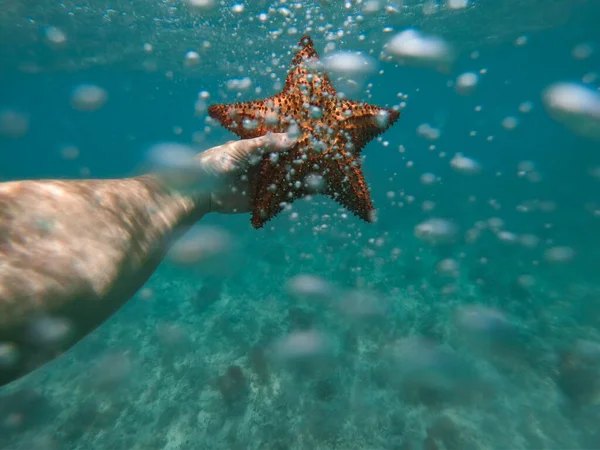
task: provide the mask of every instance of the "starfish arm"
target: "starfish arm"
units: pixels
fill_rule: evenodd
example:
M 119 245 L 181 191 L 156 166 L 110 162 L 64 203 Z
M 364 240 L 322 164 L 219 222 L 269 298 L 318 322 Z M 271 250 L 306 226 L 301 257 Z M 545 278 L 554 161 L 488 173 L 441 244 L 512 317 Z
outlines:
M 359 154 L 366 145 L 373 139 L 385 131 L 398 120 L 400 116 L 400 112 L 395 110 L 383 108 L 371 105 L 347 100 L 341 101 L 341 110 L 350 114 L 340 120 L 339 125 L 342 135 L 346 134 L 346 138 L 353 144 L 355 153 Z
M 367 222 L 373 222 L 372 213 L 374 210 L 370 196 L 370 193 L 362 172 L 360 162 L 347 154 L 346 158 L 331 162 L 327 167 L 327 189 L 325 193 L 354 214 Z
M 254 228 L 261 228 L 266 223 L 282 211 L 286 203 L 290 204 L 294 201 L 307 195 L 304 183 L 308 168 L 306 164 L 297 159 L 299 153 L 293 149 L 291 151 L 277 154 L 277 161 L 272 160 L 268 155 L 264 156 L 260 165 L 258 177 L 255 178 L 255 185 L 253 189 L 253 208 L 251 222 Z
M 319 56 L 310 37 L 304 35 L 299 42 L 301 49 L 294 57 L 284 85 L 283 94 L 288 94 L 292 93 L 301 86 L 305 86 L 310 87 L 311 94 L 317 90 L 330 96 L 335 96 L 336 91 L 326 73 L 320 71 Z
M 248 102 L 228 104 L 215 104 L 210 106 L 208 110 L 209 116 L 218 121 L 227 129 L 243 139 L 253 138 L 263 136 L 270 132 L 285 132 L 287 128 L 286 124 L 279 118 L 279 114 L 283 101 L 280 95 L 263 100 L 259 100 Z

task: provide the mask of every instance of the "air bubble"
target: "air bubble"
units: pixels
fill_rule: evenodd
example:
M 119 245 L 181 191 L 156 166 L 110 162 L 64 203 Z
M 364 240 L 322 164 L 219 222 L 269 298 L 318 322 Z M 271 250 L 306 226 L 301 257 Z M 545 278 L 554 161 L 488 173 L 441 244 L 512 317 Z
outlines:
M 573 259 L 575 255 L 574 249 L 566 246 L 557 246 L 549 249 L 545 251 L 544 255 L 545 259 L 549 262 L 556 263 L 562 263 L 567 262 Z
M 469 0 L 447 0 L 447 4 L 448 8 L 453 9 L 461 9 L 466 8 L 469 4 Z
M 198 65 L 200 62 L 200 55 L 195 51 L 191 51 L 191 50 L 187 52 L 186 53 L 184 57 L 184 64 L 186 67 L 190 67 Z
M 470 158 L 466 157 L 459 153 L 457 153 L 450 162 L 450 166 L 456 171 L 463 174 L 468 175 L 473 175 L 479 173 L 481 170 L 481 166 L 474 160 Z
M 420 182 L 424 185 L 430 185 L 435 183 L 436 181 L 436 177 L 434 174 L 430 173 L 423 173 L 420 178 Z
M 246 77 L 241 79 L 231 79 L 226 82 L 226 86 L 227 90 L 232 91 L 243 92 L 248 90 L 252 86 L 252 82 L 250 78 Z
M 456 82 L 456 91 L 463 95 L 468 95 L 472 93 L 475 89 L 479 81 L 479 76 L 474 72 L 465 72 L 457 77 Z
M 217 1 L 215 0 L 187 0 L 187 3 L 190 8 L 200 11 L 207 11 L 212 9 L 217 5 Z
M 546 108 L 552 116 L 576 133 L 593 138 L 600 139 L 600 93 L 582 85 L 573 83 L 556 83 L 547 88 L 543 94 L 543 101 Z
M 305 179 L 305 183 L 306 187 L 309 192 L 314 194 L 321 193 L 325 190 L 326 186 L 326 182 L 323 176 L 316 174 L 309 174 Z
M 458 231 L 457 226 L 449 220 L 438 218 L 432 218 L 417 225 L 414 230 L 415 236 L 427 243 L 432 244 L 446 243 L 453 241 Z
M 454 59 L 454 53 L 451 47 L 443 39 L 433 36 L 423 35 L 419 31 L 412 29 L 408 29 L 394 36 L 387 44 L 387 52 L 394 57 L 402 61 L 420 64 L 439 66 L 446 66 L 452 63 Z
M 51 26 L 44 29 L 44 36 L 50 46 L 56 49 L 62 48 L 66 44 L 67 40 L 67 36 L 65 34 L 60 28 Z
M 26 135 L 29 129 L 29 119 L 25 114 L 12 110 L 4 110 L 0 112 L 0 136 L 1 136 L 13 139 L 17 139 Z
M 97 110 L 103 107 L 107 100 L 108 96 L 106 91 L 102 88 L 96 85 L 90 84 L 80 84 L 74 88 L 71 94 L 71 104 L 75 109 L 88 112 Z

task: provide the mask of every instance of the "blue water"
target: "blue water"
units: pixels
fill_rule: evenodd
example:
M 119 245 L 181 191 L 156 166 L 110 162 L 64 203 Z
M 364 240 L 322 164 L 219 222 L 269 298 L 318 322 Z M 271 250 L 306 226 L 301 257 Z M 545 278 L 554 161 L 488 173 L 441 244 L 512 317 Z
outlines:
M 600 166 L 600 141 L 576 133 L 550 116 L 542 101 L 542 92 L 554 82 L 580 82 L 585 74 L 600 70 L 600 9 L 592 0 L 565 7 L 566 19 L 526 27 L 508 15 L 488 19 L 497 25 L 469 40 L 469 16 L 441 10 L 448 41 L 456 40 L 459 56 L 449 72 L 379 61 L 383 74 L 370 74 L 370 98 L 364 88 L 350 97 L 383 106 L 398 104 L 397 92 L 409 95 L 398 123 L 365 148 L 364 170 L 379 217 L 375 225 L 360 222 L 323 196 L 297 202 L 261 230 L 251 229 L 248 215 L 205 217 L 199 225 L 215 227 L 231 245 L 223 254 L 197 266 L 183 267 L 167 259 L 137 296 L 106 323 L 61 358 L 0 391 L 0 447 L 14 449 L 508 449 L 600 448 L 600 278 L 600 178 L 589 173 Z M 204 66 L 190 72 L 159 59 L 157 71 L 142 70 L 143 55 L 129 56 L 126 65 L 108 62 L 68 70 L 27 42 L 1 43 L 0 110 L 16 111 L 29 117 L 29 129 L 21 138 L 0 137 L 0 179 L 49 178 L 117 178 L 139 174 L 152 144 L 179 141 L 200 151 L 235 138 L 216 123 L 205 133 L 205 117 L 193 114 L 199 91 L 208 91 L 217 103 L 225 80 L 249 76 L 262 92 L 247 91 L 237 98 L 230 93 L 227 101 L 249 101 L 277 93 L 269 76 L 244 72 L 276 55 L 282 60 L 273 71 L 283 80 L 298 35 L 281 35 L 266 54 L 236 51 L 241 71 Z M 451 221 L 459 231 L 451 244 L 433 246 L 416 236 L 415 227 L 433 217 Z M 69 103 L 73 87 L 88 82 L 106 89 L 108 102 L 96 112 L 77 111 Z M 280 354 L 288 338 L 304 333 L 324 339 L 316 353 L 297 360 Z M 472 96 L 460 96 L 449 84 L 462 72 L 486 70 Z M 327 286 L 326 298 L 306 298 L 293 289 L 301 274 Z M 448 163 L 457 151 L 477 161 L 483 170 L 474 176 L 457 173 Z M 229 397 L 222 387 L 230 366 L 239 366 L 246 389 Z M 424 122 L 440 130 L 440 138 L 430 142 L 416 132 Z M 229 19 L 214 33 L 213 41 L 226 50 Z M 590 42 L 593 50 L 585 60 L 572 58 L 573 47 Z M 532 162 L 537 179 L 517 175 L 522 161 Z M 79 157 L 67 161 L 59 150 L 67 144 L 79 148 Z M 38 58 L 41 71 L 32 74 L 18 67 Z M 558 247 L 573 256 L 557 262 L 547 255 Z M 317 30 L 310 33 L 321 55 L 327 42 Z M 442 273 L 439 263 L 451 259 L 458 273 Z M 324 5 L 322 14 L 344 15 L 342 7 Z M 391 35 L 380 31 L 374 59 Z M 341 40 L 339 48 L 368 51 L 370 44 L 347 45 Z M 518 119 L 514 130 L 501 126 L 506 116 Z M 425 186 L 420 177 L 429 172 L 440 180 Z M 480 1 L 471 6 L 485 14 L 490 2 Z M 531 112 L 518 111 L 522 102 L 531 102 Z M 475 322 L 460 322 L 466 310 Z M 525 45 L 514 44 L 519 35 L 527 38 Z M 228 18 L 230 4 L 218 9 Z M 436 204 L 432 210 L 423 209 L 424 201 Z M 12 53 L 11 46 L 32 50 Z M 592 349 L 584 356 L 582 340 Z M 596 90 L 598 78 L 586 86 Z

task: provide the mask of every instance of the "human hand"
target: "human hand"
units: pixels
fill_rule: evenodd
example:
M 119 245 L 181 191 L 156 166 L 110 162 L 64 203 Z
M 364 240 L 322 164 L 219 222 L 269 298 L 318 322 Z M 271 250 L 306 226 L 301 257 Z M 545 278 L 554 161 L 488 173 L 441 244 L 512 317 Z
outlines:
M 248 190 L 250 186 L 249 181 L 253 174 L 251 169 L 259 163 L 265 153 L 284 151 L 291 148 L 296 143 L 285 133 L 275 133 L 251 139 L 232 141 L 205 151 L 196 156 L 204 172 L 210 175 L 213 180 L 210 190 L 209 212 L 230 213 L 244 213 L 251 211 L 251 203 Z

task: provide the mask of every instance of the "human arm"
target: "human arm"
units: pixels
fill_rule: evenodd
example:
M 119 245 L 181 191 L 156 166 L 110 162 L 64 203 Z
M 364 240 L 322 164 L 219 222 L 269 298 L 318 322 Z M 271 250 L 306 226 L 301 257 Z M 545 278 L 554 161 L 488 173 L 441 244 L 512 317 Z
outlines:
M 209 212 L 231 213 L 248 211 L 250 206 L 247 191 L 254 161 L 259 160 L 264 152 L 280 151 L 292 145 L 282 134 L 241 141 L 232 141 L 197 155 L 197 177 L 211 180 L 206 189 L 183 192 L 173 189 L 162 174 L 149 174 L 131 178 L 108 180 L 35 180 L 0 183 L 0 386 L 27 373 L 66 350 L 108 318 L 139 290 L 163 259 L 174 234 L 182 233 Z

